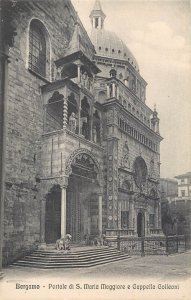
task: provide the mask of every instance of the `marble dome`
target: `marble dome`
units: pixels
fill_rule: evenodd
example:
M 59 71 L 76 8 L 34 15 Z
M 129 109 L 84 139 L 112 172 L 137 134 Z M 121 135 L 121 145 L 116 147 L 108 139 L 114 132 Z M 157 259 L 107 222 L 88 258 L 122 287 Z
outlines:
M 137 62 L 135 58 L 129 49 L 123 41 L 114 32 L 108 31 L 104 29 L 104 21 L 106 16 L 103 11 L 99 0 L 96 0 L 94 6 L 93 10 L 91 12 L 90 17 L 92 24 L 92 29 L 90 37 L 95 49 L 98 56 L 114 59 L 118 59 L 120 60 L 127 61 L 131 64 L 133 68 L 139 71 L 139 67 Z
M 96 51 L 96 54 L 100 56 L 109 58 L 114 59 L 124 60 L 129 62 L 137 71 L 139 71 L 139 67 L 137 62 L 133 54 L 132 53 L 121 39 L 113 32 L 108 31 L 103 28 L 99 29 L 93 28 L 90 37 Z

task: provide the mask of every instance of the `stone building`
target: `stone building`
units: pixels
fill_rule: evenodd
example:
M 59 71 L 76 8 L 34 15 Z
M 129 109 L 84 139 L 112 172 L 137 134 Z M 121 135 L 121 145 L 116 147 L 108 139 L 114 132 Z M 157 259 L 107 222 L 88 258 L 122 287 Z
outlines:
M 178 181 L 178 197 L 182 198 L 187 197 L 191 198 L 191 172 L 187 172 L 187 173 L 176 176 L 175 177 Z
M 59 237 L 71 233 L 73 242 L 82 243 L 86 235 L 95 237 L 104 233 L 108 236 L 124 235 L 137 236 L 161 234 L 161 212 L 159 186 L 160 170 L 160 143 L 162 139 L 159 133 L 159 118 L 155 108 L 153 112 L 146 104 L 146 82 L 141 76 L 138 64 L 132 53 L 120 38 L 104 28 L 104 20 L 106 16 L 102 10 L 100 2 L 96 1 L 90 16 L 92 27 L 91 40 L 88 36 L 70 0 L 47 0 L 35 1 L 14 2 L 11 6 L 11 23 L 15 31 L 14 42 L 9 49 L 5 64 L 8 71 L 3 81 L 5 91 L 2 97 L 7 108 L 4 114 L 4 170 L 4 177 L 2 199 L 4 205 L 3 258 L 6 265 L 40 244 L 54 243 Z
M 174 177 L 177 179 L 160 178 L 161 206 L 162 228 L 165 235 L 176 235 L 176 234 L 185 236 L 186 246 L 187 248 L 191 248 L 191 192 L 190 194 L 191 188 L 191 171 Z
M 161 201 L 164 200 L 169 202 L 169 203 L 175 199 L 178 195 L 178 184 L 177 180 L 169 178 L 160 178 L 160 185 Z

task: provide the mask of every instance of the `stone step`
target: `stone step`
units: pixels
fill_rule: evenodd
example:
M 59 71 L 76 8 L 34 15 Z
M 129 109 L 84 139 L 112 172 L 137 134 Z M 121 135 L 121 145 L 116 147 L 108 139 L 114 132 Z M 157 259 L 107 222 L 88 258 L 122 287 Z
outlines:
M 48 251 L 37 250 L 14 263 L 12 265 L 17 266 L 40 268 L 44 269 L 55 268 L 69 268 L 88 267 L 96 265 L 108 263 L 114 261 L 125 259 L 129 258 L 129 255 L 119 251 L 114 248 L 101 248 L 99 249 L 94 249 L 87 251 L 80 251 L 78 252 L 65 254 L 60 252 L 56 253 L 53 251 L 52 252 Z
M 73 254 L 88 253 L 108 251 L 114 251 L 118 249 L 114 248 L 108 247 L 90 248 L 86 249 L 86 247 L 79 247 L 76 249 L 77 248 L 71 248 L 71 252 L 69 252 Z M 49 249 L 43 250 L 39 249 L 32 252 L 34 253 L 48 255 L 52 255 L 54 253 L 56 255 L 58 255 L 63 252 L 61 251 L 59 251 L 55 249 L 51 249 L 47 250 Z M 79 248 L 79 251 L 78 249 Z M 82 249 L 84 250 L 81 250 Z
M 120 253 L 120 251 L 118 251 L 115 249 L 111 250 L 103 251 L 91 251 L 85 252 L 87 251 L 74 252 L 76 253 L 71 252 L 65 253 L 62 251 L 57 252 L 47 253 L 36 252 L 36 251 L 29 255 L 29 256 L 45 258 L 51 257 L 52 258 L 59 258 L 64 256 L 65 257 L 73 257 L 73 258 L 85 256 L 90 257 L 88 256 L 93 256 L 105 254 Z
M 50 257 L 42 256 L 44 257 L 38 256 L 29 255 L 24 257 L 25 260 L 38 261 L 56 262 L 57 261 L 77 261 L 82 260 L 80 261 L 92 260 L 97 258 L 111 257 L 111 258 L 115 256 L 121 256 L 124 254 L 120 252 L 112 252 L 110 253 L 100 253 L 98 256 L 97 254 L 91 255 L 87 255 L 73 256 L 69 254 L 68 255 L 64 255 L 59 257 L 54 257 L 48 256 Z
M 126 254 L 127 255 L 123 255 L 114 257 L 109 257 L 99 258 L 92 260 L 83 261 L 61 262 L 53 262 L 52 264 L 49 262 L 40 262 L 30 261 L 20 260 L 12 265 L 22 267 L 30 267 L 42 269 L 46 269 L 65 268 L 72 268 L 89 267 L 99 265 L 121 260 L 128 259 L 130 258 L 130 256 Z

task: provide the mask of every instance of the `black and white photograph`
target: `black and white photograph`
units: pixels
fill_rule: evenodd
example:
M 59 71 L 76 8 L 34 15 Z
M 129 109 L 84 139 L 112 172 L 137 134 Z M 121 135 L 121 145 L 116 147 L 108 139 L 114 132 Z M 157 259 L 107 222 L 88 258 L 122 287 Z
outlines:
M 134 300 L 138 299 L 145 300 L 189 300 L 191 292 L 191 4 L 188 0 L 0 0 L 0 296 L 1 300 L 76 300 L 80 299 L 97 300 Z

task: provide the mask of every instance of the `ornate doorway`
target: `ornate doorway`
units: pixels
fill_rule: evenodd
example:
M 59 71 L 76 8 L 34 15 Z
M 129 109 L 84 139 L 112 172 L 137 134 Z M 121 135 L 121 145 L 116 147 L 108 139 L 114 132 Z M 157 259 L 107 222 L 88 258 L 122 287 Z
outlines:
M 79 153 L 71 163 L 72 172 L 69 177 L 66 198 L 66 232 L 72 234 L 72 242 L 81 242 L 85 239 L 85 235 L 93 236 L 97 236 L 99 233 L 99 209 L 98 198 L 99 186 L 97 178 L 98 174 L 96 166 L 92 158 L 86 153 Z
M 137 216 L 137 231 L 138 237 L 144 236 L 145 234 L 145 223 L 144 225 L 145 221 L 144 214 L 143 212 L 139 212 Z

